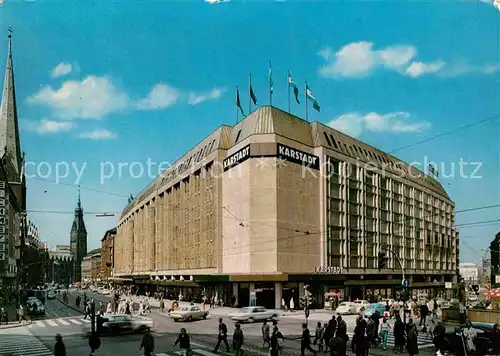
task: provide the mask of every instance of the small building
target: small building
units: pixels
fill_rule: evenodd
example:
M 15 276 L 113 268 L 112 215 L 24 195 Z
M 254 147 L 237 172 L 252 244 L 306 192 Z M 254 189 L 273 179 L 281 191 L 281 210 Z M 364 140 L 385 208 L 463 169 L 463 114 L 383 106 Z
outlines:
M 100 278 L 106 280 L 112 277 L 112 271 L 114 264 L 114 239 L 116 235 L 116 227 L 107 231 L 101 241 L 101 255 Z
M 463 279 L 465 283 L 470 284 L 474 284 L 479 282 L 479 268 L 476 264 L 472 263 L 460 263 L 459 267 L 460 275 Z
M 81 263 L 81 271 L 82 275 L 81 282 L 92 282 L 97 281 L 99 274 L 100 270 L 101 256 L 101 249 L 99 248 L 91 251 L 84 257 Z

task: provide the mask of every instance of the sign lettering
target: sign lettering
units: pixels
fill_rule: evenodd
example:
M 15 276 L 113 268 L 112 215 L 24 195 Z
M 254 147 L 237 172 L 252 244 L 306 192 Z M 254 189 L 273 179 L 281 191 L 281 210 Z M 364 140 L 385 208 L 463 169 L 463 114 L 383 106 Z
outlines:
M 6 194 L 5 190 L 0 190 L 0 198 L 6 198 Z
M 0 243 L 6 243 L 6 235 L 0 235 Z
M 6 224 L 7 220 L 5 216 L 0 216 L 0 224 Z
M 5 181 L 0 181 L 0 189 L 5 189 L 6 186 Z
M 6 259 L 6 254 L 4 253 L 0 253 L 0 260 L 3 261 Z
M 2 198 L 0 198 L 0 207 L 5 207 L 6 205 L 6 199 Z
M 315 273 L 320 274 L 341 274 L 342 272 L 342 268 L 337 266 L 316 266 L 315 269 Z
M 4 216 L 8 214 L 6 214 L 6 209 L 4 207 L 0 207 L 0 216 Z
M 223 170 L 226 171 L 238 165 L 243 162 L 249 158 L 250 158 L 250 145 L 248 145 L 233 154 L 225 159 L 224 158 L 223 165 Z
M 5 252 L 6 250 L 6 245 L 4 244 L 0 244 L 0 252 Z
M 0 235 L 8 233 L 7 232 L 7 227 L 4 225 L 0 225 Z
M 305 166 L 309 167 L 313 169 L 319 170 L 319 157 L 302 151 L 279 143 L 277 145 L 277 157 L 285 160 Z

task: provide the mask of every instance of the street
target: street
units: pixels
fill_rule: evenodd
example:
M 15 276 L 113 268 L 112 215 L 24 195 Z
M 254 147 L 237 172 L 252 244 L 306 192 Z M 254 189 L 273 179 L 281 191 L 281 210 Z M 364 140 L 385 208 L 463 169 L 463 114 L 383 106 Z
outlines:
M 10 330 L 0 331 L 0 354 L 16 356 L 27 355 L 53 355 L 50 351 L 53 347 L 55 335 L 58 333 L 62 335 L 69 355 L 79 355 L 89 351 L 88 340 L 84 335 L 83 328 L 91 321 L 83 319 L 83 314 L 73 308 L 76 293 L 70 291 L 69 296 L 70 307 L 57 300 L 46 300 L 46 313 L 44 317 L 33 318 L 31 325 Z M 181 328 L 186 328 L 192 343 L 193 355 L 210 356 L 217 341 L 217 326 L 219 317 L 223 318 L 228 327 L 229 335 L 228 340 L 230 345 L 235 324 L 228 317 L 229 308 L 221 308 L 211 309 L 208 319 L 191 322 L 181 322 L 177 323 L 170 319 L 166 313 L 162 313 L 154 307 L 150 316 L 154 321 L 154 327 L 152 333 L 155 338 L 155 354 L 161 356 L 179 354 L 180 350 L 173 345 Z M 133 356 L 140 355 L 139 348 L 142 337 L 141 333 L 115 336 L 101 336 L 101 347 L 95 355 L 128 355 Z M 283 355 L 292 356 L 300 354 L 300 345 L 301 325 L 304 321 L 304 316 L 302 310 L 279 317 L 278 325 L 285 338 Z M 242 324 L 245 340 L 245 350 L 247 355 L 268 355 L 267 348 L 262 346 L 261 331 L 261 323 Z M 324 323 L 331 317 L 331 313 L 319 311 L 311 314 L 309 322 L 309 327 L 313 336 L 315 326 L 318 321 Z M 419 337 L 419 348 L 430 350 L 431 342 L 424 334 Z M 343 317 L 348 326 L 348 333 L 351 334 L 354 328 L 356 316 L 351 315 Z M 106 303 L 110 297 L 88 292 L 87 297 Z M 370 354 L 390 354 L 390 350 L 385 352 L 380 349 L 374 349 Z M 220 354 L 225 355 L 225 348 L 221 347 Z M 393 345 L 390 337 L 389 346 Z

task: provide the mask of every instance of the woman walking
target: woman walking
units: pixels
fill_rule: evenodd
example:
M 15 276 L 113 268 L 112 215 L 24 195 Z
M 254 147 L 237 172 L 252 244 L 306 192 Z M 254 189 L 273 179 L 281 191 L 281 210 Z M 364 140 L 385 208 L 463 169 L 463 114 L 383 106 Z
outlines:
M 182 328 L 179 335 L 174 344 L 175 347 L 178 343 L 179 345 L 183 356 L 187 356 L 191 348 L 190 347 L 190 338 L 185 328 Z
M 387 350 L 387 347 L 388 335 L 391 328 L 387 321 L 387 318 L 383 318 L 382 325 L 381 323 L 380 330 L 380 336 L 382 340 L 383 348 L 383 350 Z

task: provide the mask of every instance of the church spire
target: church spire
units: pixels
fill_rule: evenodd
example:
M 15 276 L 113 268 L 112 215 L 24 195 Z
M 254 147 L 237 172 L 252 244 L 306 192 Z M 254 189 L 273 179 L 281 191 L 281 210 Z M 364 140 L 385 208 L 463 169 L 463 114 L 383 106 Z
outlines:
M 17 171 L 21 173 L 22 163 L 22 157 L 20 145 L 18 122 L 16 99 L 15 90 L 13 65 L 12 56 L 12 29 L 9 25 L 8 34 L 8 47 L 7 58 L 3 89 L 1 101 L 0 114 L 0 152 L 2 156 L 6 153 L 10 156 L 13 164 Z

